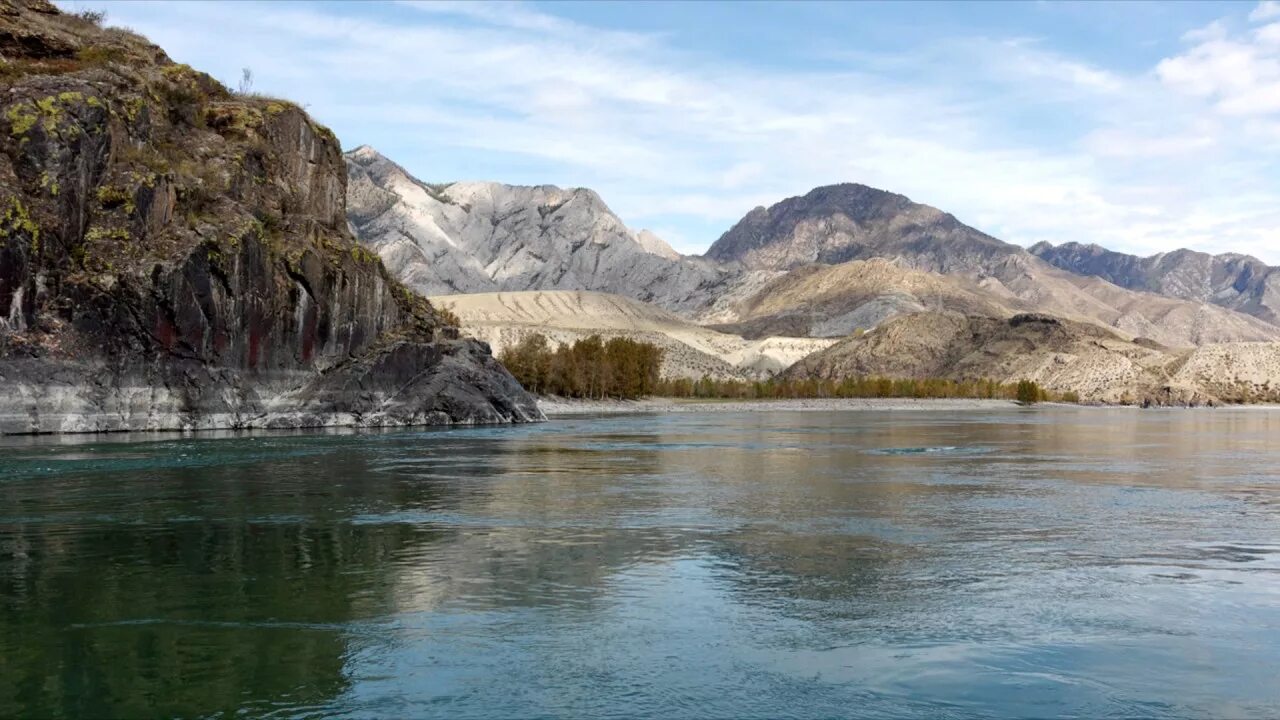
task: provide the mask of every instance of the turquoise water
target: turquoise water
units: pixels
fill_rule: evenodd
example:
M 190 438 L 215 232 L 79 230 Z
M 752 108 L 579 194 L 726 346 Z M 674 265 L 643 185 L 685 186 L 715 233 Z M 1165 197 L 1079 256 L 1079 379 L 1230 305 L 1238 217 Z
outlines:
M 703 414 L 572 419 L 527 427 L 380 433 L 0 439 L 0 716 L 173 716 L 652 717 L 1280 717 L 1280 412 L 1029 409 L 1008 411 Z

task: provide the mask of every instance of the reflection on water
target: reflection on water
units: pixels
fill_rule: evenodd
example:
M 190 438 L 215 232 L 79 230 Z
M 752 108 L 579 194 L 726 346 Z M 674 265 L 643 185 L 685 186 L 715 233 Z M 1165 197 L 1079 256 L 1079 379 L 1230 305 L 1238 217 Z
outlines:
M 887 412 L 724 414 L 575 419 L 531 427 L 417 432 L 8 439 L 0 447 L 0 716 L 184 716 L 222 713 L 442 717 L 612 714 L 655 717 L 906 716 L 1277 716 L 1280 708 L 1280 515 L 1276 514 L 1280 413 L 1254 411 L 1177 412 L 1055 409 L 1002 412 Z

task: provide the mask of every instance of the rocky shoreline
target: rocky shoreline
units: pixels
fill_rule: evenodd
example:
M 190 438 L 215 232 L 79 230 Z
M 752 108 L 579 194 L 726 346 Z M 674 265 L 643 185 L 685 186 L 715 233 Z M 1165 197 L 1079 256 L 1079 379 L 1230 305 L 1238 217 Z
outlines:
M 0 435 L 71 433 L 321 428 L 326 427 L 403 427 L 427 425 L 474 425 L 540 421 L 545 419 L 529 395 L 504 371 L 481 344 L 467 339 L 424 344 L 408 342 L 393 343 L 318 373 L 299 370 L 251 373 L 233 368 L 209 367 L 196 362 L 177 363 L 167 359 L 150 362 L 74 362 L 39 359 L 0 360 L 0 381 L 7 390 L 0 398 Z

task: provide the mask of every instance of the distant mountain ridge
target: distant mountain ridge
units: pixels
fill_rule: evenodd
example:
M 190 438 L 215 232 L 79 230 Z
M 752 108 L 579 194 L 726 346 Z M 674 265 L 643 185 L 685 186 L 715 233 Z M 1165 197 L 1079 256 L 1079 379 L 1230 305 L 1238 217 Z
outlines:
M 631 231 L 592 190 L 482 183 L 425 184 L 367 146 L 347 153 L 349 218 L 356 235 L 379 253 L 387 267 L 411 288 L 428 295 L 555 290 L 583 290 L 614 294 L 657 305 L 695 321 L 754 338 L 783 334 L 835 338 L 919 310 L 977 313 L 1001 318 L 1032 311 L 1104 326 L 1131 338 L 1144 337 L 1174 348 L 1223 342 L 1280 340 L 1280 326 L 1200 299 L 1154 294 L 1055 266 L 1024 249 L 967 226 L 952 215 L 897 194 L 854 183 L 827 186 L 753 210 L 722 235 L 703 257 L 680 256 L 650 233 Z
M 1152 292 L 1167 296 L 1211 303 L 1257 317 L 1270 323 L 1280 325 L 1280 268 L 1273 267 L 1252 256 L 1231 253 L 1215 255 L 1184 249 L 1144 257 L 1112 251 L 1095 244 L 1065 243 L 1057 246 L 1043 242 L 1030 247 L 1030 252 L 1053 265 L 1077 274 L 1095 276 L 1125 288 Z
M 1147 337 L 1169 346 L 1187 347 L 1219 342 L 1280 340 L 1280 326 L 1200 300 L 1124 288 L 1099 278 L 1056 267 L 1016 245 L 1002 241 L 964 224 L 950 214 L 899 195 L 855 183 L 819 187 L 802 196 L 787 198 L 767 208 L 756 207 L 714 243 L 706 257 L 722 262 L 738 264 L 757 272 L 789 273 L 720 311 L 711 319 L 722 327 L 740 326 L 747 332 L 779 332 L 787 321 L 793 330 L 806 326 L 809 333 L 848 333 L 852 322 L 864 318 L 882 320 L 923 309 L 971 312 L 985 303 L 975 301 L 975 294 L 1004 313 L 1041 312 L 1111 328 L 1133 337 Z M 911 272 L 937 273 L 962 286 L 932 293 L 928 302 L 896 292 L 892 285 L 920 285 Z M 782 289 L 791 294 L 790 308 L 762 325 L 761 308 L 779 305 L 767 296 Z M 815 264 L 825 268 L 823 281 L 794 282 L 792 276 Z M 797 291 L 798 286 L 823 287 L 821 301 Z M 875 259 L 891 260 L 897 269 L 875 263 L 845 268 L 846 264 Z M 883 276 L 897 272 L 897 280 L 886 280 Z M 830 282 L 833 273 L 840 275 L 840 283 Z

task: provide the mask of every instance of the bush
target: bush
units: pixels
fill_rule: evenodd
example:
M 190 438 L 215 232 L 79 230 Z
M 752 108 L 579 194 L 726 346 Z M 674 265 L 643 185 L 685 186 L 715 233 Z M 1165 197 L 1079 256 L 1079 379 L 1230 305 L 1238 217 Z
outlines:
M 1025 404 L 1034 404 L 1046 399 L 1046 392 L 1036 383 L 1029 380 L 1022 380 L 1017 383 L 1015 399 L 1020 403 Z
M 88 66 L 100 66 L 115 62 L 123 62 L 128 58 L 125 51 L 119 47 L 99 45 L 85 46 L 77 51 L 77 59 Z
M 461 327 L 461 322 L 450 306 L 442 305 L 433 305 L 437 315 L 442 323 L 446 326 L 453 327 Z M 375 260 L 378 256 L 374 255 Z
M 107 15 L 104 10 L 99 10 L 87 9 L 72 14 L 78 18 L 96 26 L 101 27 L 105 20 Z

